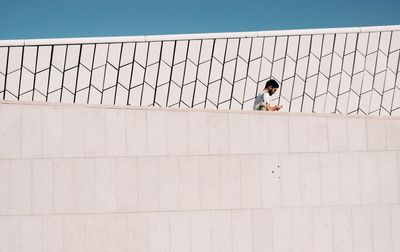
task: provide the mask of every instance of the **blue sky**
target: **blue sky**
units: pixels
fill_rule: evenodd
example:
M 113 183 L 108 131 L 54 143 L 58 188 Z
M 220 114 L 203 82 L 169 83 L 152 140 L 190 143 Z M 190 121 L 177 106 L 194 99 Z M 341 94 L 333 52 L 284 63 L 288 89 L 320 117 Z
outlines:
M 250 31 L 296 29 L 364 26 L 393 25 L 400 24 L 400 0 L 333 0 L 329 1 L 307 0 L 211 0 L 130 0 L 95 0 L 70 0 L 66 1 L 54 0 L 1 0 L 0 17 L 0 39 L 47 38 L 74 37 L 113 36 L 124 36 L 162 34 Z

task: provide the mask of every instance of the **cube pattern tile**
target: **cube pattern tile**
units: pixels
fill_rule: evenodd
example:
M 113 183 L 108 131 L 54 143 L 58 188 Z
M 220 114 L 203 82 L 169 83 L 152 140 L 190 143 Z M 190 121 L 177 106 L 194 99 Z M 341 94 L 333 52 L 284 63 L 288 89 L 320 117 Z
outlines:
M 323 113 L 388 115 L 400 115 L 400 44 L 400 30 L 394 26 L 393 30 L 344 33 L 322 32 L 318 34 L 214 38 L 202 38 L 150 41 L 68 44 L 58 44 L 15 46 L 0 46 L 0 97 L 4 100 L 46 101 L 68 103 L 197 108 L 251 110 L 256 95 L 263 87 L 268 79 L 275 79 L 282 85 L 272 102 L 283 105 L 283 111 Z

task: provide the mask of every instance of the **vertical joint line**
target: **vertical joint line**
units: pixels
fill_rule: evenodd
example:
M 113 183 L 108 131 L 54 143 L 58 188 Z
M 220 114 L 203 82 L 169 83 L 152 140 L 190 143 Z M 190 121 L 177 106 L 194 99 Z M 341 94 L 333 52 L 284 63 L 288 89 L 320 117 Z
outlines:
M 343 54 L 342 58 L 341 67 L 340 77 L 337 93 L 335 107 L 335 109 L 334 114 L 335 112 L 335 115 L 338 110 L 337 108 L 338 104 L 340 91 L 341 81 L 343 71 L 343 67 L 345 54 L 347 44 L 347 40 L 348 34 L 347 32 L 345 36 L 345 41 L 343 49 Z
M 170 73 L 168 86 L 167 95 L 166 106 L 167 108 L 169 104 L 168 101 L 169 103 L 169 98 L 170 90 L 172 79 L 172 75 L 174 67 L 175 56 L 177 43 L 177 40 L 174 41 L 174 46 L 172 60 L 171 68 Z
M 60 102 L 62 102 L 62 98 L 64 86 L 65 71 L 66 67 L 67 60 L 68 50 L 69 46 L 68 45 L 64 45 L 66 46 L 65 51 L 64 61 L 63 68 L 63 74 L 61 83 L 60 98 Z
M 383 87 L 381 100 L 380 104 L 379 113 L 378 112 L 379 116 L 381 113 L 383 101 L 385 93 L 385 89 L 387 77 L 388 65 L 389 61 L 390 47 L 391 47 L 392 37 L 393 31 L 391 31 L 390 34 L 389 44 L 388 48 L 386 64 L 385 71 L 385 75 Z M 394 92 L 393 95 L 394 97 Z M 390 115 L 390 110 L 389 113 Z
M 254 97 L 256 97 L 258 92 L 258 84 L 259 86 L 261 72 L 262 62 L 264 50 L 265 41 L 265 37 L 263 37 L 262 47 L 261 51 L 260 62 L 258 74 L 257 81 L 257 87 L 254 94 Z
M 147 42 L 147 47 L 146 58 L 144 68 L 143 79 L 141 95 L 140 100 L 140 105 L 139 103 L 140 107 L 142 105 L 143 95 L 145 87 L 145 82 L 147 70 L 147 66 L 149 53 L 150 45 L 151 42 Z
M 80 47 L 78 59 L 77 71 L 75 83 L 74 98 L 73 103 L 75 103 L 76 102 L 77 90 L 79 75 L 80 68 L 81 62 L 81 57 L 82 49 L 83 45 L 81 43 Z
M 190 45 L 190 40 L 188 40 L 186 54 L 186 59 L 184 65 L 184 70 L 182 80 L 180 96 L 178 107 L 181 107 L 182 97 L 184 86 L 186 73 L 186 69 L 188 58 L 189 49 Z
M 296 58 L 295 66 L 294 70 L 293 81 L 291 93 L 289 105 L 289 110 L 288 108 L 289 113 L 291 111 L 291 107 L 292 103 L 293 95 L 295 84 L 296 76 L 297 76 L 296 74 L 298 62 L 299 52 L 301 39 L 301 35 L 299 35 L 298 38 L 299 38 L 297 47 Z
M 321 74 L 321 67 L 322 55 L 323 49 L 325 38 L 325 34 L 323 34 L 322 37 L 322 41 L 321 45 L 319 58 L 318 69 L 317 84 L 315 88 L 314 95 L 312 110 L 312 111 L 310 112 L 315 113 L 315 105 L 317 96 L 318 84 L 319 78 Z
M 196 71 L 196 75 L 195 80 L 193 93 L 192 102 L 191 108 L 195 107 L 194 106 L 194 103 L 196 90 L 198 79 L 198 74 L 200 66 L 201 50 L 202 52 L 203 39 L 200 40 L 200 45 L 198 59 Z
M 283 68 L 282 67 L 281 88 L 279 89 L 278 104 L 279 105 L 280 105 L 280 101 L 283 87 L 283 83 L 285 70 L 287 55 L 288 46 L 289 40 L 289 36 L 286 36 L 285 52 Z
M 133 49 L 132 60 L 131 75 L 129 77 L 129 81 L 128 94 L 128 98 L 126 102 L 126 105 L 131 105 L 129 101 L 131 96 L 132 79 L 133 75 L 134 71 L 133 73 L 133 68 L 135 65 L 135 61 L 136 47 L 137 43 L 135 43 L 135 48 Z
M 336 38 L 336 34 L 334 34 L 334 38 L 332 39 L 334 39 L 332 47 L 332 53 L 331 57 L 330 68 L 329 72 L 328 77 L 327 89 L 325 93 L 326 94 L 324 108 L 323 112 L 325 113 L 326 109 L 326 105 L 328 97 L 330 81 L 331 81 L 332 66 L 333 62 L 333 58 L 335 53 L 334 48 L 335 50 Z
M 34 96 L 36 88 L 36 84 L 37 70 L 38 61 L 39 51 L 39 46 L 37 46 L 36 55 L 35 64 L 34 79 L 32 93 L 32 101 L 34 101 Z
M 357 33 L 355 48 L 353 62 L 352 70 L 350 80 L 350 86 L 348 98 L 347 105 L 346 114 L 350 113 L 349 112 L 349 106 L 350 96 L 352 89 L 354 73 L 355 63 L 356 62 L 357 48 L 358 44 L 359 36 L 360 33 Z
M 119 81 L 120 71 L 121 65 L 122 53 L 124 44 L 122 41 L 120 49 L 119 61 L 118 65 L 117 76 L 115 88 L 115 91 L 113 104 L 115 105 L 116 103 L 117 92 Z
M 235 83 L 237 68 L 238 63 L 239 51 L 241 43 L 241 39 L 239 37 L 238 42 L 238 44 L 236 52 L 236 59 L 234 73 L 233 77 L 232 90 L 231 88 L 230 102 L 229 109 L 231 109 L 232 105 L 232 100 L 234 99 L 233 96 Z
M 107 72 L 107 68 L 109 55 L 110 47 L 110 42 L 107 46 L 107 50 L 106 59 L 104 71 L 103 78 L 103 83 L 101 93 L 101 97 L 100 104 L 104 103 L 103 102 L 104 90 L 105 81 Z
M 214 55 L 215 45 L 216 39 L 213 39 L 213 45 L 212 52 L 210 60 L 210 65 L 208 77 L 207 83 L 206 94 L 204 102 L 204 108 L 206 108 L 208 96 L 209 85 L 211 74 L 212 66 Z
M 9 61 L 10 47 L 7 47 L 7 57 L 6 64 L 5 79 L 4 87 L 3 96 L 3 100 L 5 100 L 6 88 L 8 77 L 8 71 Z
M 377 67 L 379 52 L 379 46 L 381 38 L 381 31 L 379 34 L 378 45 L 378 47 L 376 53 L 377 53 L 376 55 L 375 64 L 373 80 L 372 85 L 371 96 L 370 101 L 368 114 L 370 114 L 371 110 L 371 108 L 373 92 L 375 84 L 376 71 Z
M 307 67 L 306 70 L 304 83 L 303 92 L 303 97 L 301 105 L 300 112 L 303 112 L 303 107 L 306 93 L 305 92 L 307 84 L 308 72 L 309 67 L 310 63 L 311 53 L 311 49 L 314 35 L 310 35 L 310 41 L 308 53 Z
M 243 110 L 244 105 L 245 101 L 245 97 L 247 85 L 247 82 L 249 78 L 249 73 L 250 63 L 251 55 L 253 44 L 253 38 L 251 38 L 249 53 L 247 65 L 246 74 L 246 78 L 245 82 L 243 95 L 242 98 L 241 110 Z
M 22 48 L 21 61 L 20 74 L 19 79 L 18 94 L 16 94 L 17 96 L 17 100 L 20 100 L 20 93 L 22 82 L 22 76 L 23 66 L 24 58 L 25 44 Z
M 229 41 L 227 37 L 226 41 L 224 55 L 223 64 L 222 62 L 221 78 L 219 90 L 218 95 L 217 105 L 217 109 L 219 108 L 221 92 L 223 79 L 224 79 L 224 69 L 226 61 L 226 57 L 228 46 L 228 41 Z
M 50 60 L 49 65 L 48 82 L 47 84 L 46 99 L 46 103 L 48 100 L 50 85 L 51 71 L 52 67 L 53 57 L 54 45 L 52 45 L 51 48 Z
M 92 62 L 91 66 L 89 82 L 88 91 L 87 104 L 89 104 L 90 98 L 91 88 L 92 84 L 92 80 L 94 64 L 96 52 L 97 46 L 96 42 L 94 45 L 93 51 Z
M 132 82 L 133 73 L 134 68 L 135 58 L 137 43 L 136 44 L 135 42 L 134 47 L 135 45 L 132 58 L 132 65 L 130 75 L 129 85 L 128 92 L 127 101 L 127 105 L 131 105 L 130 102 L 130 97 Z
M 163 47 L 164 41 L 161 41 L 160 51 L 159 56 L 159 60 L 157 73 L 156 78 L 154 93 L 153 102 L 153 106 L 155 106 L 156 100 L 157 91 L 158 83 L 159 76 L 161 63 L 162 61 L 161 62 Z

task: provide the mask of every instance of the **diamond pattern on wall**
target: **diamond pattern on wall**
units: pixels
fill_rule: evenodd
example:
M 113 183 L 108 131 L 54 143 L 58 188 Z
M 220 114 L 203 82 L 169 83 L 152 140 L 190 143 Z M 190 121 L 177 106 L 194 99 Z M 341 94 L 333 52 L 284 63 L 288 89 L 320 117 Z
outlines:
M 4 100 L 18 100 L 120 105 L 251 110 L 253 105 L 254 98 L 269 78 L 276 79 L 281 85 L 278 94 L 273 97 L 273 102 L 284 105 L 283 111 L 322 113 L 391 115 L 400 115 L 400 30 L 350 33 L 330 33 L 232 38 L 166 40 L 164 41 L 93 43 L 53 45 L 0 46 L 0 97 Z

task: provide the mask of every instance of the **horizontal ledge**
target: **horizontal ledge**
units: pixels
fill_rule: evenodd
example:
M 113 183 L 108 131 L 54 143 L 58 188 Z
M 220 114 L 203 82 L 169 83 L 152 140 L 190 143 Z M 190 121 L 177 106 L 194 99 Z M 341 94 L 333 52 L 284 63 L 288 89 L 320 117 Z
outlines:
M 198 154 L 200 153 L 177 154 L 154 154 L 130 155 L 128 154 L 124 156 L 118 155 L 113 155 L 105 156 L 101 155 L 69 156 L 46 156 L 46 155 L 39 157 L 26 157 L 22 156 L 16 157 L 0 157 L 0 161 L 24 161 L 29 162 L 41 160 L 49 161 L 56 160 L 92 160 L 96 159 L 100 160 L 111 159 L 120 159 L 124 160 L 139 159 L 150 159 L 165 158 L 169 157 L 174 158 L 197 157 L 197 158 L 212 157 L 216 158 L 221 157 L 258 157 L 267 156 L 302 155 L 340 155 L 345 153 L 350 154 L 358 155 L 376 153 L 374 154 L 385 153 L 399 153 L 400 156 L 400 150 L 396 149 L 389 149 L 371 150 L 365 149 L 367 150 L 353 150 L 311 151 L 293 152 L 295 151 L 279 152 L 263 152 L 241 153 L 236 154 L 234 153 L 206 153 Z
M 32 106 L 60 107 L 90 108 L 113 109 L 137 110 L 158 111 L 182 112 L 213 113 L 235 113 L 261 116 L 265 115 L 272 116 L 288 116 L 321 117 L 359 118 L 372 119 L 399 120 L 400 116 L 378 115 L 368 115 L 346 114 L 337 114 L 319 113 L 297 112 L 268 112 L 249 110 L 236 110 L 222 109 L 200 108 L 186 108 L 166 107 L 144 106 L 116 105 L 94 104 L 69 103 L 65 103 L 29 101 L 22 101 L 0 100 L 0 105 L 9 105 Z
M 121 43 L 140 42 L 163 41 L 188 40 L 213 39 L 242 38 L 253 38 L 271 36 L 287 36 L 302 35 L 325 34 L 355 33 L 364 32 L 371 32 L 400 31 L 400 25 L 390 25 L 386 26 L 355 27 L 343 28 L 333 28 L 311 29 L 283 30 L 262 31 L 246 32 L 209 33 L 183 34 L 159 35 L 135 36 L 96 37 L 72 38 L 37 39 L 7 40 L 0 40 L 0 46 L 21 46 L 25 45 L 29 46 L 46 45 L 84 44 L 103 43 Z
M 0 40 L 0 47 L 5 46 L 24 46 L 24 42 L 26 41 L 23 40 Z
M 4 218 L 21 217 L 28 217 L 35 216 L 39 217 L 60 216 L 68 216 L 91 215 L 120 215 L 143 214 L 160 214 L 183 213 L 213 212 L 220 212 L 253 211 L 268 211 L 284 209 L 291 209 L 295 210 L 308 209 L 330 209 L 370 207 L 370 208 L 379 207 L 400 207 L 400 203 L 357 203 L 353 204 L 345 203 L 346 204 L 341 204 L 333 205 L 335 204 L 317 205 L 294 205 L 292 206 L 288 205 L 276 206 L 254 207 L 228 208 L 210 208 L 188 209 L 179 209 L 175 210 L 169 209 L 161 210 L 142 210 L 110 211 L 100 211 L 96 212 L 90 211 L 86 212 L 80 211 L 76 211 L 68 212 L 70 211 L 60 212 L 48 212 L 22 213 L 18 213 L 0 214 L 0 217 Z

